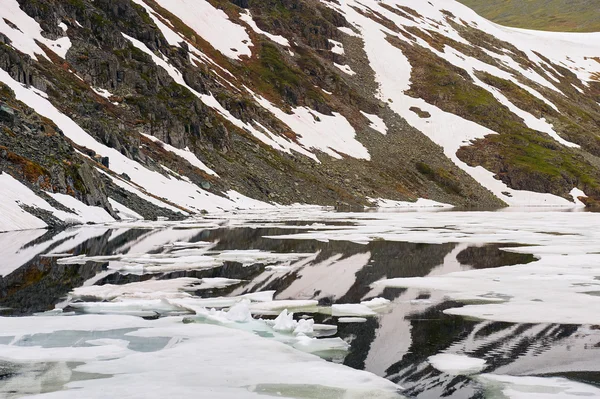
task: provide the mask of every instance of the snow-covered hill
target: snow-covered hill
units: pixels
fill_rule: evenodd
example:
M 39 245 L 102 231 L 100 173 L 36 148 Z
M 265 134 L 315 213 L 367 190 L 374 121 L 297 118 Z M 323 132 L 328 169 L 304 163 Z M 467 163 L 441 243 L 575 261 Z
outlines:
M 487 21 L 456 1 L 360 0 L 329 1 L 121 0 L 115 2 L 106 0 L 66 2 L 1 0 L 0 21 L 0 122 L 1 178 L 0 231 L 43 227 L 49 224 L 99 222 L 121 217 L 182 217 L 206 211 L 272 207 L 297 203 L 328 205 L 401 204 L 423 198 L 459 205 L 480 206 L 518 205 L 570 206 L 594 203 L 600 195 L 600 34 L 547 33 L 506 28 Z

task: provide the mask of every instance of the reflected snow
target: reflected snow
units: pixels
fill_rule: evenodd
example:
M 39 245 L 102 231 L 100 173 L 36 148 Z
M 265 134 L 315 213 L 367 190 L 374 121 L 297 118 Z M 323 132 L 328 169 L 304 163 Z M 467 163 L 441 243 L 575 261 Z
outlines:
M 410 212 L 348 213 L 302 208 L 292 213 L 280 210 L 225 213 L 186 221 L 125 222 L 52 231 L 0 233 L 3 260 L 0 267 L 0 341 L 0 396 L 13 398 L 41 394 L 43 398 L 104 397 L 128 388 L 148 398 L 199 395 L 224 398 L 277 396 L 295 398 L 438 398 L 535 397 L 552 398 L 598 396 L 600 335 L 597 301 L 600 257 L 596 245 L 600 236 L 600 214 L 577 212 Z M 206 370 L 206 376 L 194 378 L 190 371 Z M 224 377 L 232 367 L 236 378 Z

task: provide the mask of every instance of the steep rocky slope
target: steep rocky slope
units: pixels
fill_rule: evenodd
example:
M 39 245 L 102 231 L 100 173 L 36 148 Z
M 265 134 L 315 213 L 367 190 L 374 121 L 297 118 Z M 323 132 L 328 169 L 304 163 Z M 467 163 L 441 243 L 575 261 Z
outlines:
M 416 4 L 407 0 L 364 1 L 212 0 L 3 0 L 0 23 L 0 160 L 2 191 L 0 231 L 65 223 L 103 221 L 121 217 L 181 217 L 205 211 L 297 203 L 359 206 L 425 198 L 461 206 L 495 207 L 505 205 L 570 205 L 582 198 L 590 204 L 600 198 L 600 44 L 598 34 L 556 34 L 513 30 L 493 25 L 456 1 L 440 0 Z

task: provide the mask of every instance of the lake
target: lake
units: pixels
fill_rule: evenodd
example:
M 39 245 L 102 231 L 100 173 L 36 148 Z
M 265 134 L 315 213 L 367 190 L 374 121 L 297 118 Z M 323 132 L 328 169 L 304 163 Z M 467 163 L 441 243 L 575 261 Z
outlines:
M 559 398 L 600 397 L 600 221 L 600 214 L 564 209 L 511 209 L 494 212 L 432 210 L 343 212 L 307 207 L 213 214 L 184 221 L 123 221 L 100 226 L 82 226 L 60 231 L 33 230 L 0 234 L 0 397 L 72 398 L 155 397 L 259 398 L 264 397 L 311 398 Z

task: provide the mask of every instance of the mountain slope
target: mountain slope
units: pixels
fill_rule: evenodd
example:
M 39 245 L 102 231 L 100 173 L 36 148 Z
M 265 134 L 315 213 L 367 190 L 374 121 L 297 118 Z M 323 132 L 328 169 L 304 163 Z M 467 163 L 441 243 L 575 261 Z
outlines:
M 461 206 L 542 205 L 570 205 L 587 195 L 590 204 L 600 197 L 600 82 L 600 47 L 597 34 L 561 34 L 524 32 L 493 25 L 456 1 L 440 0 L 416 5 L 407 0 L 329 2 L 325 1 L 254 0 L 110 0 L 29 1 L 5 0 L 0 23 L 0 71 L 1 169 L 11 175 L 11 184 L 46 201 L 44 206 L 4 195 L 12 209 L 34 212 L 29 227 L 72 221 L 95 221 L 128 216 L 177 218 L 206 211 L 285 204 L 361 205 L 428 198 Z M 83 202 L 77 207 L 62 194 Z M 0 229 L 25 228 L 4 223 Z
M 594 0 L 488 0 L 458 0 L 462 3 L 473 9 L 479 14 L 488 19 L 502 25 L 528 29 L 569 32 L 600 32 L 600 9 Z

